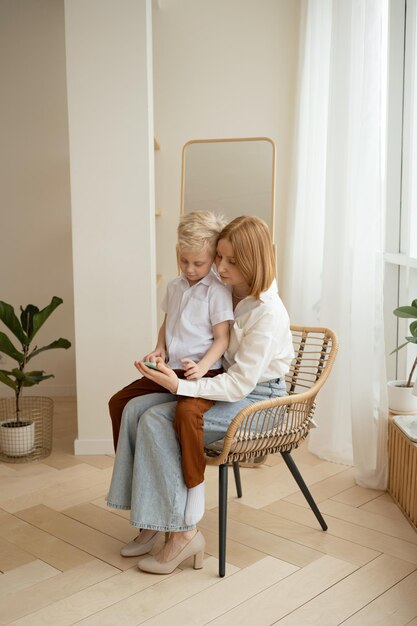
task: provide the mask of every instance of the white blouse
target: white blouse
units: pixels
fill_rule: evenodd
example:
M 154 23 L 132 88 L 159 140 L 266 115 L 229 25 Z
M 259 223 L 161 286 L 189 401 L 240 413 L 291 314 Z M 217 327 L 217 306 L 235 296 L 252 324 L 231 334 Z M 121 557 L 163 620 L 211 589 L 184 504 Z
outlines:
M 223 401 L 237 401 L 248 395 L 255 387 L 257 383 L 284 377 L 294 356 L 288 313 L 278 295 L 275 280 L 269 289 L 262 293 L 259 300 L 250 296 L 239 302 L 235 309 L 235 321 L 231 329 L 229 345 L 223 357 L 224 373 L 213 378 L 202 378 L 195 381 L 179 380 L 177 395 L 197 397 Z

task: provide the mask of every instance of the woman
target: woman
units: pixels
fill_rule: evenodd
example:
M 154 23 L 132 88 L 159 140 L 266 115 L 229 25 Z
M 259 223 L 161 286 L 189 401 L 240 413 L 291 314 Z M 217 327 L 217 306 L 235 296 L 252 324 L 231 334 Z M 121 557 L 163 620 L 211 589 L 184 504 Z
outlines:
M 231 287 L 235 319 L 231 332 L 229 345 L 223 359 L 225 372 L 213 378 L 194 380 L 181 380 L 161 359 L 157 359 L 158 370 L 149 369 L 140 360 L 134 363 L 142 375 L 156 382 L 173 394 L 216 400 L 215 405 L 204 415 L 204 434 L 206 444 L 222 438 L 235 414 L 250 403 L 286 394 L 284 377 L 294 356 L 288 315 L 277 293 L 275 278 L 275 262 L 273 246 L 267 225 L 257 217 L 245 216 L 235 219 L 220 232 L 217 248 L 216 266 L 223 283 Z M 154 573 L 170 573 L 186 558 L 194 555 L 194 568 L 201 568 L 205 544 L 204 538 L 194 525 L 186 525 L 184 516 L 187 500 L 187 491 L 182 475 L 179 445 L 172 425 L 175 415 L 175 396 L 161 393 L 133 399 L 125 406 L 108 501 L 110 507 L 131 509 L 131 524 L 143 530 L 138 537 L 120 552 L 126 556 L 147 554 L 156 541 L 159 531 L 170 531 L 169 540 L 157 554 L 140 560 L 138 566 L 141 570 Z M 201 517 L 204 510 L 204 497 Z

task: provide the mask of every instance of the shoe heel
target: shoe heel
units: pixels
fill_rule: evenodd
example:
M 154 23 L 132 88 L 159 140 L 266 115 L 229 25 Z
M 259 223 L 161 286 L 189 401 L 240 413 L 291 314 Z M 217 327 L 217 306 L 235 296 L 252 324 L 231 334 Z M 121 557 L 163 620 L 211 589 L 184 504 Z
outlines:
M 194 566 L 193 564 L 194 569 L 202 569 L 203 567 L 204 550 L 194 555 Z

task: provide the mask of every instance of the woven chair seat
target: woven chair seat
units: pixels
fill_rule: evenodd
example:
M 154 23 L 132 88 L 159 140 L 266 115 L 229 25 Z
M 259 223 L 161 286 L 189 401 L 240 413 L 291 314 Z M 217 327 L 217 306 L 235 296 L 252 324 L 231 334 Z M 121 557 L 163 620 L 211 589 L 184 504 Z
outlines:
M 242 438 L 235 436 L 230 444 L 226 461 L 228 463 L 238 460 L 243 462 L 258 457 L 268 454 L 291 450 L 297 447 L 307 436 L 312 423 L 304 423 L 298 427 L 290 430 L 282 430 L 275 429 L 257 434 L 257 433 L 246 435 Z M 210 459 L 217 459 L 221 455 L 225 445 L 225 438 L 209 444 L 205 448 L 205 452 L 207 457 L 207 464 L 218 465 Z

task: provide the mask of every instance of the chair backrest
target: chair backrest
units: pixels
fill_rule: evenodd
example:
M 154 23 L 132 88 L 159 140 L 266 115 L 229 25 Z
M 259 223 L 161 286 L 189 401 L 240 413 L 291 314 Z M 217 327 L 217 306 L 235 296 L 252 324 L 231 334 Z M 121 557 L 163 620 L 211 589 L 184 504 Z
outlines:
M 303 393 L 312 387 L 315 383 L 319 382 L 319 388 L 323 385 L 329 374 L 338 348 L 338 343 L 337 338 L 334 332 L 327 328 L 315 327 L 291 326 L 295 356 L 293 360 L 286 378 L 287 390 L 289 394 Z
M 288 395 L 258 402 L 243 408 L 233 419 L 223 440 L 208 446 L 208 463 L 219 465 L 228 461 L 248 460 L 253 457 L 276 452 L 289 451 L 298 445 L 308 435 L 315 406 L 316 395 L 329 375 L 338 347 L 336 334 L 328 328 L 291 326 L 295 355 L 286 379 Z

